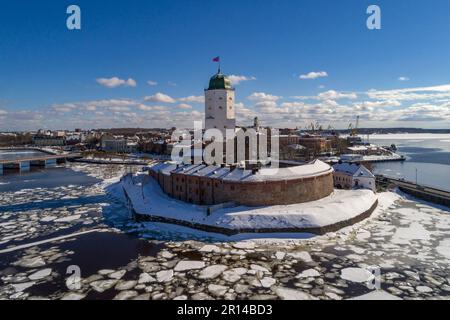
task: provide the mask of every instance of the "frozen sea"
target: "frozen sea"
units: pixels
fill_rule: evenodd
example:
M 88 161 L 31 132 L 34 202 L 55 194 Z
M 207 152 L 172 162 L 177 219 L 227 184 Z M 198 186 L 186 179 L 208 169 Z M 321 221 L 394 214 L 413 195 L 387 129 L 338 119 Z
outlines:
M 445 190 L 450 191 L 450 134 L 387 134 L 385 135 L 374 135 L 370 136 L 370 142 L 380 145 L 388 145 L 395 144 L 398 149 L 397 153 L 405 156 L 407 160 L 403 162 L 391 162 L 377 163 L 374 167 L 374 172 L 397 178 L 403 178 L 409 181 L 415 182 L 417 173 L 417 183 Z
M 46 170 L 34 169 L 28 173 L 0 177 L 0 299 L 231 299 L 319 299 L 336 300 L 353 298 L 414 299 L 444 299 L 450 297 L 450 228 L 449 209 L 432 205 L 404 195 L 390 192 L 379 194 L 380 206 L 371 218 L 351 227 L 322 236 L 307 234 L 267 235 L 255 239 L 252 234 L 232 238 L 164 224 L 133 222 L 123 199 L 107 192 L 105 186 L 115 182 L 123 173 L 140 169 L 136 167 L 69 164 L 67 166 Z M 378 291 L 369 286 L 371 282 L 378 284 Z

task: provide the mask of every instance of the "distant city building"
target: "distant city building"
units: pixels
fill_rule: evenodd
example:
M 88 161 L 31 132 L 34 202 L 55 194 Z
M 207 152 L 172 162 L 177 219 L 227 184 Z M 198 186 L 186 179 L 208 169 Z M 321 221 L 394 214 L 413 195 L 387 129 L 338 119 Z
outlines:
M 64 131 L 56 131 L 52 132 L 52 135 L 56 137 L 62 137 L 66 136 L 66 132 Z
M 122 136 L 115 136 L 108 134 L 104 134 L 101 139 L 101 149 L 106 152 L 125 153 L 133 153 L 137 152 L 138 148 L 138 139 L 128 139 Z
M 32 143 L 33 145 L 42 147 L 45 146 L 64 146 L 66 143 L 66 138 L 63 136 L 42 135 L 41 135 L 36 135 L 32 137 Z
M 364 166 L 360 164 L 346 163 L 340 163 L 333 166 L 334 172 L 333 174 L 334 184 L 337 188 L 344 189 L 369 189 L 375 192 L 376 190 L 376 180 L 374 175 Z

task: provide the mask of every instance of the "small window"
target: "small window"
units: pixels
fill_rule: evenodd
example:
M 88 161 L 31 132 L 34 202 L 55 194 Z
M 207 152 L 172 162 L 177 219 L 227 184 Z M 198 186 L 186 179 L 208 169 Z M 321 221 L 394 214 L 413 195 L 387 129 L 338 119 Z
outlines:
M 221 106 L 219 106 L 219 109 L 223 109 L 223 107 Z

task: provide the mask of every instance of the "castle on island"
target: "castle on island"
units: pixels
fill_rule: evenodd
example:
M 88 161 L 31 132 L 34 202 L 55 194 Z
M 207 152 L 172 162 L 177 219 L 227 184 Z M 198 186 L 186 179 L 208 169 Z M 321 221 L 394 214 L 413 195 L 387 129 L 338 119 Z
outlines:
M 160 163 L 150 167 L 150 175 L 160 186 L 164 193 L 173 198 L 190 203 L 202 205 L 211 205 L 229 202 L 233 202 L 243 205 L 252 206 L 285 205 L 313 201 L 329 196 L 333 191 L 333 168 L 319 159 L 305 164 L 278 168 L 232 164 L 210 165 L 204 163 L 200 164 Z M 242 130 L 236 128 L 235 93 L 231 80 L 225 75 L 221 73 L 219 68 L 218 73 L 211 77 L 208 87 L 205 91 L 205 130 L 212 129 L 217 129 L 225 136 L 226 130 Z M 257 119 L 254 126 L 259 126 Z

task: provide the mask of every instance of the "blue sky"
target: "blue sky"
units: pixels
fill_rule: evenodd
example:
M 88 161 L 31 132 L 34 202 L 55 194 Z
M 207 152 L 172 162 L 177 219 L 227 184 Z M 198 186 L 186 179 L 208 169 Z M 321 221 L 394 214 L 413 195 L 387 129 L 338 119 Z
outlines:
M 0 130 L 11 130 L 140 126 L 144 127 L 167 126 L 193 127 L 192 121 L 203 117 L 203 90 L 217 66 L 210 59 L 221 55 L 223 71 L 235 80 L 239 124 L 247 124 L 257 114 L 267 126 L 303 127 L 314 120 L 343 129 L 359 114 L 365 127 L 413 126 L 427 128 L 449 128 L 450 118 L 450 2 L 446 0 L 420 1 L 403 0 L 387 1 L 346 0 L 340 1 L 314 1 L 288 0 L 278 1 L 252 0 L 202 1 L 198 0 L 62 1 L 0 1 Z M 82 31 L 69 31 L 66 27 L 66 7 L 76 3 L 82 11 Z M 382 13 L 382 30 L 366 29 L 366 8 L 373 3 L 379 5 Z

